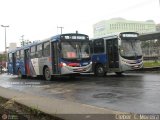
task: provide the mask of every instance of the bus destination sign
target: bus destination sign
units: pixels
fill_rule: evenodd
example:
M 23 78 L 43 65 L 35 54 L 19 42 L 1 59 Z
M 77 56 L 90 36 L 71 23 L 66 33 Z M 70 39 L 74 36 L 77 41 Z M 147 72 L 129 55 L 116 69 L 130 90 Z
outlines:
M 121 33 L 120 35 L 121 39 L 127 40 L 138 39 L 139 34 L 130 32 L 126 33 L 128 32 L 124 33 Z
M 88 37 L 80 35 L 64 35 L 60 37 L 63 39 L 70 40 L 74 39 L 73 40 L 77 39 L 80 40 L 86 40 Z
M 131 37 L 129 38 L 134 37 L 132 38 L 138 37 L 138 34 L 122 34 L 122 37 Z

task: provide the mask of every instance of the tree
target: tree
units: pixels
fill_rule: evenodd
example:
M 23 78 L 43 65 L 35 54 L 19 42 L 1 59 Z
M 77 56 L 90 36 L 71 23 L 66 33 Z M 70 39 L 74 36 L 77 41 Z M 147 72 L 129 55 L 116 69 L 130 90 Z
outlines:
M 7 59 L 5 58 L 7 58 L 5 52 L 4 54 L 0 54 L 0 65 L 1 65 L 5 67 L 6 65 L 6 63 Z

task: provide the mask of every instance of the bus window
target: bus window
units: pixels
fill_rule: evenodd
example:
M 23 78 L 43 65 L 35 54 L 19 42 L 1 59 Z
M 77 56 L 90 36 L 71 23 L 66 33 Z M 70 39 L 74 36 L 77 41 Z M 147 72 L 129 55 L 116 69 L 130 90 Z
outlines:
M 24 59 L 24 51 L 22 49 L 20 52 L 20 59 Z
M 93 42 L 92 41 L 88 41 L 90 42 L 90 51 L 92 55 L 93 53 Z
M 16 59 L 19 60 L 20 58 L 20 51 L 17 51 L 16 54 Z
M 48 57 L 50 54 L 50 42 L 45 42 L 47 43 L 44 43 L 43 55 L 44 57 Z
M 42 44 L 38 44 L 40 45 L 37 45 L 36 57 L 38 57 L 38 58 L 42 57 Z
M 94 44 L 94 53 L 103 53 L 104 51 L 104 40 L 102 39 L 98 39 L 96 40 L 95 40 L 93 44 Z
M 30 56 L 31 58 L 35 58 L 35 56 L 36 46 L 32 46 L 30 49 Z
M 9 60 L 8 58 L 9 62 L 12 62 L 12 53 L 9 53 Z

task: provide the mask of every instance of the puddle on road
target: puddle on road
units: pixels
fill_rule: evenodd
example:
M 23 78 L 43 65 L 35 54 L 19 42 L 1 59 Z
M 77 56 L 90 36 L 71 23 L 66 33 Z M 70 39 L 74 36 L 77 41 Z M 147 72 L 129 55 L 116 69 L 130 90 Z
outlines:
M 118 97 L 116 94 L 112 93 L 101 93 L 93 95 L 93 98 L 109 98 Z

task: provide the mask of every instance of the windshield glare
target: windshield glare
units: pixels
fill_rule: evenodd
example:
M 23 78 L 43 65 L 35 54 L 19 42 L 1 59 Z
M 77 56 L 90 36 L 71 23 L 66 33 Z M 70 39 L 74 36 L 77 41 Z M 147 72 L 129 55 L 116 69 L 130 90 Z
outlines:
M 90 51 L 89 42 L 62 42 L 61 47 L 62 45 L 62 58 L 73 59 L 74 59 L 89 58 L 90 56 Z
M 121 41 L 120 52 L 122 56 L 125 56 L 129 57 L 132 56 L 141 56 L 142 54 L 141 44 L 140 40 L 123 40 Z

